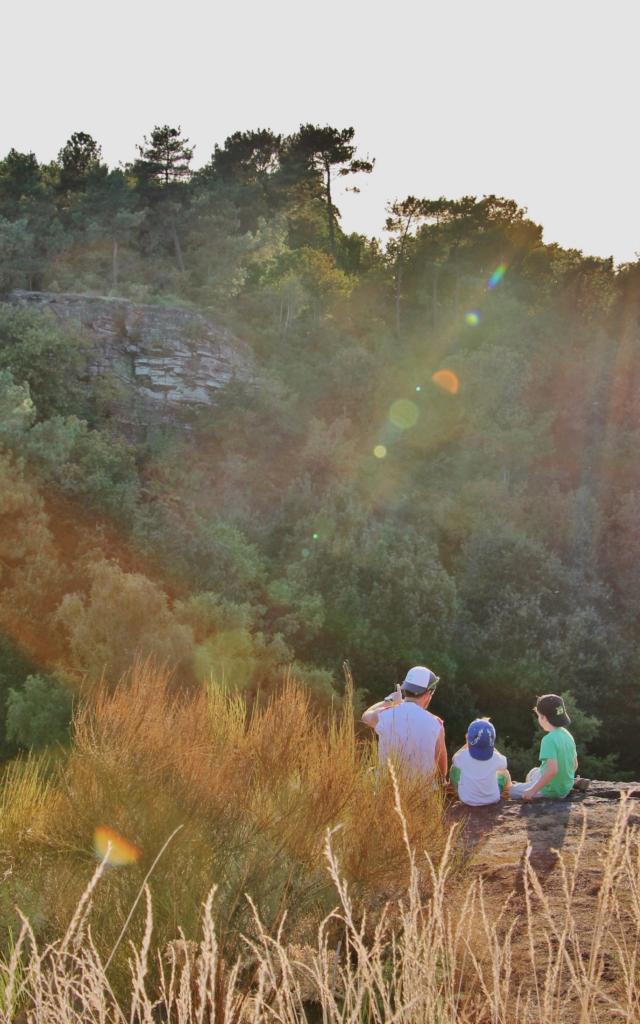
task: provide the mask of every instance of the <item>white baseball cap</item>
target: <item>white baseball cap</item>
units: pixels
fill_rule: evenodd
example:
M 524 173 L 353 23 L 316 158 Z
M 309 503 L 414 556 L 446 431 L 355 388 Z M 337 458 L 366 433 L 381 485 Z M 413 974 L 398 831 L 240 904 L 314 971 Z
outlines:
M 402 691 L 419 696 L 428 691 L 434 691 L 439 681 L 439 677 L 428 668 L 423 666 L 415 666 L 409 670 L 401 686 Z

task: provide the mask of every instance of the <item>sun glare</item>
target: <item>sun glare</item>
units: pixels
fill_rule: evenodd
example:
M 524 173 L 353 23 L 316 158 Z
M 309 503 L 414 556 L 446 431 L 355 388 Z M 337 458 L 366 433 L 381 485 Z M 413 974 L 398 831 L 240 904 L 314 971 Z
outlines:
M 506 273 L 507 267 L 506 263 L 501 263 L 495 270 L 490 277 L 487 284 L 488 288 L 491 289 L 495 288 L 500 282 Z
M 142 852 L 138 846 L 128 840 L 112 828 L 105 826 L 100 826 L 95 829 L 94 838 L 94 851 L 99 860 L 105 860 L 109 866 L 123 866 L 135 863 L 140 859 Z
M 432 376 L 432 381 L 442 390 L 450 394 L 454 395 L 458 393 L 460 385 L 459 379 L 455 372 L 447 369 L 443 369 L 435 372 Z
M 419 411 L 417 406 L 411 401 L 407 399 L 399 399 L 392 404 L 389 410 L 389 420 L 395 427 L 401 430 L 409 429 L 415 425 L 419 416 Z

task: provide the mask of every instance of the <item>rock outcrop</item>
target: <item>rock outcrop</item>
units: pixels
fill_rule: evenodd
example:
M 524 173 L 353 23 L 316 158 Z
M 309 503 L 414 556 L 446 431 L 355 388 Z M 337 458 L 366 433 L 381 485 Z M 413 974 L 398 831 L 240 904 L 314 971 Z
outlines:
M 471 857 L 474 870 L 482 877 L 486 895 L 499 908 L 510 894 L 521 890 L 524 859 L 527 855 L 538 877 L 542 879 L 550 896 L 559 892 L 562 886 L 561 860 L 568 857 L 571 863 L 581 849 L 580 887 L 576 899 L 587 917 L 591 909 L 609 839 L 623 799 L 628 801 L 628 826 L 640 826 L 640 783 L 622 783 L 592 781 L 587 792 L 573 792 L 566 800 L 506 801 L 486 807 L 470 808 L 456 802 L 448 809 L 449 820 L 460 827 L 464 846 Z
M 139 304 L 124 299 L 65 293 L 32 292 L 16 290 L 9 295 L 10 302 L 48 311 L 60 319 L 78 323 L 91 341 L 90 372 L 94 378 L 109 373 L 119 381 L 132 404 L 141 403 L 147 411 L 169 415 L 177 410 L 215 404 L 216 393 L 233 379 L 250 380 L 253 375 L 253 362 L 250 347 L 232 335 L 228 329 L 191 310 Z

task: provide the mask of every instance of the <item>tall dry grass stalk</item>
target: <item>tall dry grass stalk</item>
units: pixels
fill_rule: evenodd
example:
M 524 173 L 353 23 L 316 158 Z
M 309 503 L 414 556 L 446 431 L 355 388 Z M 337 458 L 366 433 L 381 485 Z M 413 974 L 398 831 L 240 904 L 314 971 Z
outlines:
M 480 879 L 461 891 L 452 885 L 450 844 L 436 866 L 427 853 L 414 853 L 396 789 L 396 811 L 406 846 L 405 891 L 401 900 L 388 906 L 370 930 L 357 911 L 328 831 L 325 842 L 325 861 L 337 895 L 337 906 L 320 924 L 313 945 L 292 945 L 284 918 L 275 930 L 267 927 L 252 904 L 253 926 L 233 961 L 224 956 L 215 919 L 215 893 L 211 892 L 201 909 L 201 935 L 197 942 L 178 937 L 169 947 L 152 955 L 153 919 L 151 895 L 146 891 L 145 927 L 139 942 L 129 947 L 129 986 L 126 1000 L 117 1001 L 88 925 L 88 895 L 64 938 L 40 950 L 29 923 L 24 919 L 11 963 L 3 965 L 0 993 L 5 993 L 0 1020 L 9 1024 L 20 1006 L 22 1020 L 34 1024 L 70 1024 L 171 1021 L 177 1024 L 237 1024 L 244 1022 L 291 1024 L 319 1020 L 332 1024 L 601 1024 L 617 1021 L 636 1024 L 640 1017 L 638 986 L 640 919 L 640 836 L 629 825 L 629 806 L 623 799 L 603 857 L 601 883 L 587 929 L 577 915 L 578 885 L 584 854 L 584 842 L 571 857 L 561 859 L 561 886 L 552 901 L 528 861 L 524 868 L 523 895 L 517 915 L 510 903 L 498 915 L 489 904 Z M 91 884 L 94 897 L 103 880 L 100 868 Z M 429 876 L 430 898 L 424 899 L 423 875 Z

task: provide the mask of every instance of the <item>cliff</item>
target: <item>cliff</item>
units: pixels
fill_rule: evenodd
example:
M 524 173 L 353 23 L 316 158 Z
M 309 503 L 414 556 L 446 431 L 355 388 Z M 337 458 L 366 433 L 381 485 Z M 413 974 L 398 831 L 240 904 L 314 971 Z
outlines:
M 253 375 L 252 353 L 248 345 L 232 335 L 228 329 L 191 310 L 138 304 L 124 299 L 75 294 L 36 292 L 16 290 L 9 295 L 10 302 L 48 311 L 59 319 L 78 323 L 91 341 L 89 373 L 95 378 L 110 373 L 121 385 L 120 405 L 143 415 L 171 416 L 175 411 L 213 405 L 218 391 L 234 379 L 250 380 Z

